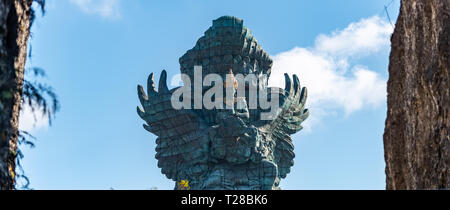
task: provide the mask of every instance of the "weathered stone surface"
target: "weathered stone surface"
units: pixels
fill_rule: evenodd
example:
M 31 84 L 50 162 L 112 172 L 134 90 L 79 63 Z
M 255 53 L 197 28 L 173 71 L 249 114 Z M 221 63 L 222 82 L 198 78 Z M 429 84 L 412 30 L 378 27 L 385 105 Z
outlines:
M 188 180 L 190 189 L 204 189 L 255 190 L 279 189 L 279 183 L 281 179 L 286 177 L 293 163 L 294 149 L 290 135 L 302 129 L 301 124 L 308 116 L 308 110 L 304 107 L 307 95 L 306 88 L 301 88 L 298 78 L 294 74 L 293 81 L 286 75 L 286 89 L 267 87 L 267 80 L 260 84 L 263 90 L 275 90 L 280 101 L 274 120 L 262 120 L 260 116 L 262 109 L 249 109 L 249 97 L 240 97 L 224 103 L 231 103 L 233 109 L 186 109 L 176 110 L 170 104 L 170 97 L 178 88 L 168 90 L 166 82 L 167 76 L 164 70 L 160 78 L 159 87 L 157 92 L 153 79 L 153 74 L 149 75 L 147 95 L 142 86 L 138 86 L 138 93 L 143 109 L 137 108 L 139 116 L 146 121 L 144 128 L 158 136 L 156 149 L 158 162 L 158 166 L 167 177 L 177 182 Z M 270 76 L 272 61 L 253 37 L 248 29 L 243 26 L 243 20 L 233 17 L 225 16 L 213 21 L 213 24 L 198 41 L 195 47 L 180 58 L 181 72 L 189 76 L 193 82 L 194 66 L 199 65 L 203 67 L 203 77 L 210 72 L 223 76 L 227 74 L 241 74 L 245 76 L 250 74 Z M 269 91 L 258 92 L 258 98 Z M 237 87 L 237 82 L 232 82 L 230 87 Z M 238 108 L 236 104 L 245 105 Z M 245 88 L 250 84 L 245 83 Z
M 450 43 L 450 0 L 403 0 L 401 4 L 401 10 L 392 39 L 392 51 L 390 57 L 388 91 L 388 112 L 384 137 L 385 158 L 386 162 L 387 189 L 437 189 L 450 188 L 450 94 L 449 73 L 450 61 L 449 57 Z

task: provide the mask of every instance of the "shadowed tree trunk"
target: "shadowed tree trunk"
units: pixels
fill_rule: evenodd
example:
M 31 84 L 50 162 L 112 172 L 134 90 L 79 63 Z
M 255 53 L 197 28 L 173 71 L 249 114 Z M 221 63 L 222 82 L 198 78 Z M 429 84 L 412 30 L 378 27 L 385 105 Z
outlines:
M 31 8 L 32 0 L 0 0 L 0 190 L 10 190 L 14 189 L 15 171 L 15 160 L 17 155 L 18 121 L 24 75 L 24 71 L 27 51 L 27 45 L 29 34 L 31 14 Z
M 387 189 L 441 189 L 450 188 L 450 140 L 449 136 L 450 124 L 450 95 L 449 72 L 450 60 L 449 56 L 450 44 L 450 0 L 402 0 L 401 8 L 392 39 L 392 49 L 390 57 L 388 89 L 388 109 L 384 139 L 387 183 Z

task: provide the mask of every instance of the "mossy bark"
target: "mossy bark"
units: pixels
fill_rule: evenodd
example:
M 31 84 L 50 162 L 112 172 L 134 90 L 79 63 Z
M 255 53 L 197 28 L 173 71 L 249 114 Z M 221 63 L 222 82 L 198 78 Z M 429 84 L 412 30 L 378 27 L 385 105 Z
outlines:
M 11 190 L 15 188 L 15 160 L 17 156 L 18 122 L 22 91 L 24 75 L 25 64 L 27 52 L 27 44 L 30 31 L 31 8 L 32 0 L 0 0 L 0 190 Z

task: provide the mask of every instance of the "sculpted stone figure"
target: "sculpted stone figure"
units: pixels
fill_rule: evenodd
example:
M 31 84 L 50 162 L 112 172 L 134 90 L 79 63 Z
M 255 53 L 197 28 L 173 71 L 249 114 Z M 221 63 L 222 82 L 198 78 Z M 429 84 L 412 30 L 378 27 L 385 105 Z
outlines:
M 279 189 L 280 180 L 286 177 L 294 163 L 294 146 L 290 136 L 302 129 L 301 123 L 308 117 L 309 111 L 304 107 L 307 96 L 306 88 L 302 88 L 296 75 L 292 79 L 285 74 L 286 84 L 285 89 L 272 87 L 268 87 L 267 79 L 271 74 L 272 61 L 240 19 L 227 15 L 213 21 L 213 24 L 198 41 L 195 46 L 179 59 L 184 86 L 169 90 L 166 83 L 167 75 L 164 70 L 161 74 L 157 91 L 154 83 L 153 74 L 149 75 L 146 94 L 142 86 L 138 86 L 138 94 L 142 107 L 137 109 L 139 116 L 145 121 L 144 128 L 157 136 L 156 158 L 163 174 L 176 182 L 189 183 L 189 189 L 196 190 L 264 190 Z M 220 101 L 223 108 L 206 109 L 204 105 L 199 108 L 194 95 L 199 91 L 204 98 L 212 88 L 212 85 L 199 88 L 194 85 L 195 73 L 200 66 L 203 80 L 210 74 L 218 75 L 225 80 L 220 89 L 232 94 L 232 99 L 212 93 L 213 101 Z M 174 97 L 181 88 L 193 89 L 195 93 Z M 261 98 L 265 98 L 269 101 L 276 102 L 276 106 L 262 106 Z M 257 81 L 242 80 L 240 76 L 254 75 Z M 179 108 L 172 105 L 182 100 L 187 101 L 186 106 Z M 265 113 L 271 113 L 269 117 L 260 117 Z M 244 91 L 244 95 L 239 95 L 239 88 Z M 176 184 L 175 189 L 180 187 Z

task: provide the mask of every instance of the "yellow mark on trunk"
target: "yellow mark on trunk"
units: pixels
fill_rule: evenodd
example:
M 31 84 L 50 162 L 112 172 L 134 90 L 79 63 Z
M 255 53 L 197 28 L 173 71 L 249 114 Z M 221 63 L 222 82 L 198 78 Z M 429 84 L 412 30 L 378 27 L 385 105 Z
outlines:
M 1 138 L 3 142 L 6 142 L 7 140 L 7 136 L 6 131 L 3 131 L 1 134 Z
M 8 168 L 10 174 L 12 177 L 12 179 L 15 179 L 15 173 L 12 166 L 10 164 Z

